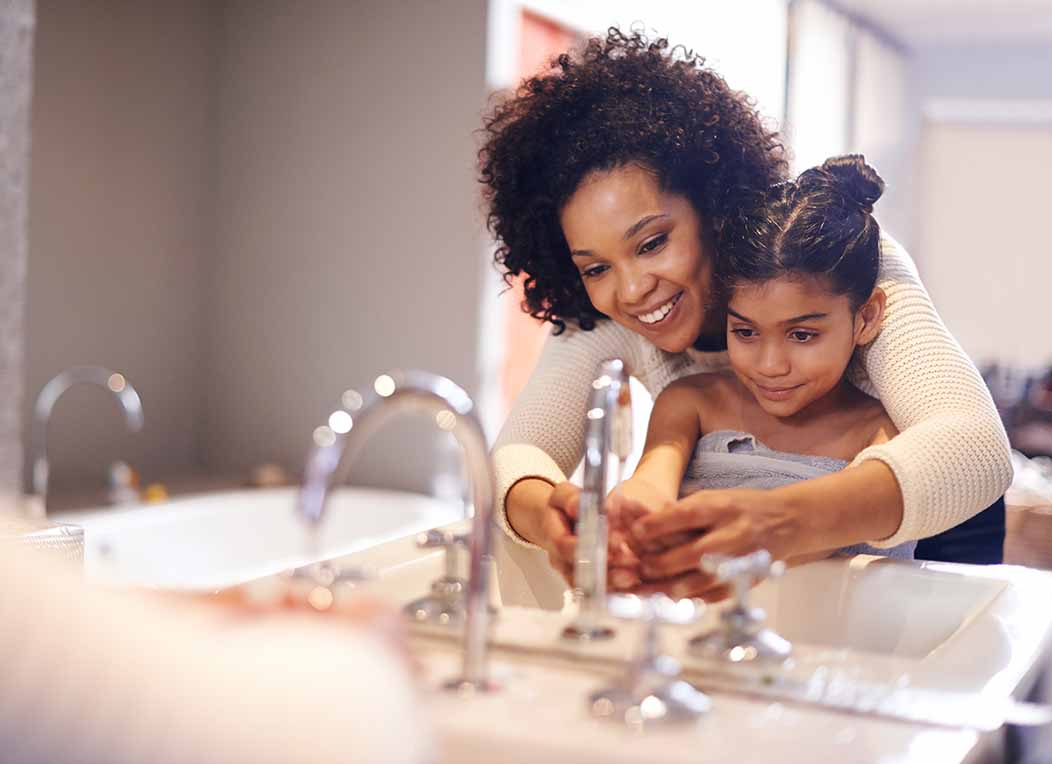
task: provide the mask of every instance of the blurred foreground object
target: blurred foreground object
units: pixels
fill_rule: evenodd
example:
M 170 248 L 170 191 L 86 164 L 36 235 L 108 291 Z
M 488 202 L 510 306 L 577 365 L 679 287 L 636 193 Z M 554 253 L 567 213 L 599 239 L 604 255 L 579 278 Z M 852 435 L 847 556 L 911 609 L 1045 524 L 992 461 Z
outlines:
M 422 762 L 433 755 L 432 738 L 415 701 L 406 663 L 378 637 L 336 618 L 283 614 L 257 618 L 217 619 L 213 608 L 172 604 L 155 595 L 105 592 L 82 584 L 77 576 L 43 557 L 12 548 L 0 553 L 0 577 L 16 584 L 0 590 L 0 623 L 18 626 L 0 629 L 0 667 L 6 679 L 0 686 L 0 746 L 6 764 L 65 761 L 117 764 L 136 762 L 347 762 Z

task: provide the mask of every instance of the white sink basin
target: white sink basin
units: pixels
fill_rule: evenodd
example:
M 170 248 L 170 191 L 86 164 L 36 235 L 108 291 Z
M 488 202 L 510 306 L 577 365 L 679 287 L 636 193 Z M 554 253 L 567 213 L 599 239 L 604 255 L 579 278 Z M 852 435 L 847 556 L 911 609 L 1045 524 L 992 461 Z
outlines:
M 222 492 L 176 499 L 161 505 L 69 513 L 52 519 L 77 525 L 85 530 L 85 570 L 87 577 L 111 583 L 181 589 L 217 589 L 279 572 L 309 562 L 346 555 L 460 519 L 464 512 L 460 505 L 417 494 L 364 488 L 344 488 L 334 491 L 316 538 L 294 513 L 296 490 L 291 488 Z
M 494 627 L 493 673 L 505 683 L 505 691 L 493 696 L 464 699 L 434 691 L 432 700 L 450 761 L 471 760 L 500 749 L 502 761 L 603 762 L 715 762 L 812 761 L 978 762 L 999 756 L 1000 735 L 850 715 L 814 708 L 717 694 L 711 714 L 698 724 L 638 734 L 587 716 L 586 695 L 618 674 L 618 667 L 633 651 L 636 632 L 632 624 L 621 624 L 616 639 L 578 651 L 557 638 L 570 614 L 524 608 L 504 608 Z M 1024 697 L 1047 658 L 1052 631 L 1052 574 L 1014 566 L 974 566 L 924 562 L 899 562 L 873 556 L 826 560 L 790 570 L 783 578 L 766 582 L 752 591 L 752 601 L 768 610 L 769 624 L 793 642 L 798 676 L 819 667 L 862 681 L 982 694 L 988 697 Z M 441 558 L 400 539 L 348 557 L 345 563 L 366 562 L 381 573 L 374 590 L 401 602 L 418 595 L 438 572 Z M 455 635 L 437 639 L 429 629 L 419 645 L 433 683 L 457 672 Z M 683 662 L 687 675 L 704 684 L 706 664 L 686 654 L 686 638 L 716 621 L 718 605 L 696 626 L 667 628 L 666 647 Z
M 557 638 L 569 614 L 525 608 L 504 608 L 495 624 L 492 666 L 506 688 L 498 694 L 467 698 L 431 691 L 427 695 L 448 762 L 497 759 L 508 762 L 601 763 L 653 760 L 668 764 L 711 762 L 915 761 L 931 764 L 984 760 L 1000 739 L 969 730 L 926 726 L 717 693 L 712 712 L 699 723 L 637 734 L 587 716 L 587 692 L 608 683 L 634 649 L 634 625 L 622 624 L 615 640 L 576 651 Z M 1052 574 L 1011 566 L 974 566 L 896 561 L 860 556 L 811 563 L 752 590 L 753 603 L 768 610 L 769 624 L 794 643 L 794 660 L 801 669 L 824 667 L 869 681 L 980 693 L 993 697 L 1022 696 L 1031 685 L 1052 633 Z M 442 569 L 442 553 L 415 548 L 412 533 L 460 520 L 461 507 L 415 495 L 347 488 L 337 492 L 315 548 L 308 550 L 303 527 L 294 515 L 292 490 L 238 492 L 174 501 L 163 507 L 72 515 L 59 518 L 85 527 L 87 575 L 118 582 L 177 588 L 215 588 L 278 572 L 309 561 L 339 557 L 339 565 L 367 567 L 379 575 L 367 588 L 399 605 L 423 594 Z M 431 687 L 457 670 L 457 635 L 431 631 L 414 638 Z M 695 681 L 704 679 L 705 665 L 685 653 L 686 638 L 717 619 L 714 607 L 699 625 L 666 629 L 665 642 Z

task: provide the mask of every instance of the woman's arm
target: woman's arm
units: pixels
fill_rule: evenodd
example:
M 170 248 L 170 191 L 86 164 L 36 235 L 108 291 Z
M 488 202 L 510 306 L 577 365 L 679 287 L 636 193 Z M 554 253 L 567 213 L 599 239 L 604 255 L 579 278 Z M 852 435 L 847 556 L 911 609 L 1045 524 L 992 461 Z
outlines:
M 639 373 L 641 338 L 611 321 L 601 321 L 594 330 L 586 332 L 569 327 L 562 334 L 549 336 L 537 366 L 524 390 L 518 397 L 494 446 L 493 461 L 497 477 L 498 521 L 510 539 L 521 545 L 543 547 L 551 553 L 544 534 L 560 527 L 559 518 L 548 516 L 552 511 L 565 513 L 576 497 L 569 484 L 554 497 L 560 504 L 554 508 L 549 504 L 554 486 L 564 483 L 579 461 L 582 453 L 587 402 L 599 363 L 612 358 L 622 358 L 632 373 Z
M 875 341 L 859 352 L 864 375 L 852 377 L 861 389 L 879 398 L 900 433 L 888 442 L 865 449 L 854 462 L 880 461 L 887 466 L 901 490 L 903 507 L 901 523 L 889 536 L 867 539 L 874 546 L 890 547 L 905 541 L 935 535 L 968 519 L 1004 493 L 1011 480 L 1012 472 L 1007 437 L 988 390 L 973 363 L 944 326 L 906 251 L 886 233 L 881 239 L 881 266 L 878 284 L 888 295 L 883 329 Z

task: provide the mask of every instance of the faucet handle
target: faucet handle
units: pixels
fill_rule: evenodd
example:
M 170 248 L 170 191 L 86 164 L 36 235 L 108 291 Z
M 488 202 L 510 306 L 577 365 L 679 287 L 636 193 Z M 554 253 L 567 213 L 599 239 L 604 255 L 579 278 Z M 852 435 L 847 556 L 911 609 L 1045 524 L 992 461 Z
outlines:
M 752 580 L 784 575 L 786 568 L 784 561 L 775 561 L 768 550 L 762 549 L 738 557 L 720 554 L 707 554 L 702 556 L 698 566 L 701 571 L 715 576 L 719 581 L 727 583 L 744 583 L 746 591 Z
M 629 594 L 607 597 L 608 611 L 617 618 L 642 621 L 644 625 L 635 652 L 625 667 L 625 674 L 613 684 L 589 695 L 589 705 L 592 715 L 622 722 L 637 729 L 659 722 L 687 722 L 699 718 L 711 708 L 712 701 L 696 687 L 683 679 L 679 662 L 662 650 L 659 627 L 665 624 L 690 624 L 702 615 L 705 607 L 704 602 L 687 599 L 674 600 L 663 594 L 641 597 Z
M 432 582 L 430 593 L 406 605 L 404 611 L 409 618 L 416 622 L 458 627 L 464 623 L 467 615 L 467 582 L 462 576 L 462 552 L 469 549 L 471 534 L 463 532 L 457 532 L 435 528 L 419 534 L 416 540 L 417 547 L 422 550 L 443 549 L 444 574 Z
M 607 600 L 608 612 L 613 616 L 622 620 L 636 620 L 648 623 L 687 625 L 701 618 L 705 611 L 706 605 L 701 599 L 673 599 L 664 594 L 659 593 L 643 597 L 632 594 L 617 594 L 608 596 Z
M 449 550 L 456 547 L 467 548 L 470 541 L 470 534 L 454 532 L 435 528 L 419 534 L 416 538 L 417 547 L 421 549 L 438 548 Z
M 738 557 L 718 554 L 704 554 L 699 562 L 699 569 L 714 576 L 721 582 L 733 584 L 734 603 L 720 614 L 721 625 L 715 629 L 692 638 L 689 643 L 692 652 L 699 655 L 737 663 L 756 661 L 783 663 L 791 654 L 792 646 L 788 641 L 764 625 L 766 614 L 762 609 L 749 607 L 748 594 L 753 581 L 782 576 L 786 569 L 784 562 L 774 560 L 768 550 L 762 549 Z

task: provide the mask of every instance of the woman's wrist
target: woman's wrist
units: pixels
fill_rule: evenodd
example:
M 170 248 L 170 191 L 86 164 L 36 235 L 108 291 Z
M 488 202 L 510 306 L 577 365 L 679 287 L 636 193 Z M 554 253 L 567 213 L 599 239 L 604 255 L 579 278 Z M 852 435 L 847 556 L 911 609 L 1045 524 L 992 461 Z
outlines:
M 868 460 L 830 475 L 774 489 L 788 511 L 793 514 L 798 524 L 798 543 L 794 544 L 796 554 L 807 554 L 869 541 L 878 541 L 894 535 L 901 526 L 904 508 L 901 490 L 892 470 L 880 460 Z
M 505 514 L 509 527 L 524 540 L 540 546 L 543 540 L 539 531 L 539 523 L 540 515 L 547 506 L 553 490 L 553 485 L 544 479 L 531 477 L 519 480 L 509 489 L 505 499 Z

